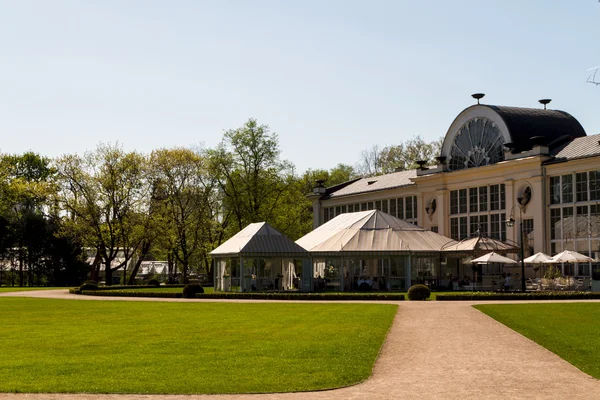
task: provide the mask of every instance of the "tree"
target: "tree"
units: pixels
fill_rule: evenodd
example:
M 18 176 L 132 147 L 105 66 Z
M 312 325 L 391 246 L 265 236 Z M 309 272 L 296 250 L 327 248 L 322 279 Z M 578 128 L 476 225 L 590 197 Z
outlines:
M 144 156 L 135 152 L 126 153 L 117 145 L 108 145 L 100 144 L 94 152 L 88 152 L 82 157 L 75 155 L 67 155 L 56 161 L 62 189 L 58 198 L 67 215 L 63 220 L 63 232 L 77 238 L 85 245 L 95 249 L 104 264 L 107 285 L 112 284 L 112 273 L 126 265 L 141 247 L 145 239 L 148 213 L 149 187 L 146 175 L 146 160 Z M 120 259 L 116 266 L 112 265 L 119 255 Z
M 369 149 L 361 151 L 361 159 L 359 163 L 356 168 L 362 176 L 373 176 L 382 174 L 382 168 L 381 163 L 382 159 L 381 154 L 381 150 L 378 145 L 374 145 Z
M 359 175 L 352 166 L 340 163 L 328 171 L 323 169 L 319 169 L 313 170 L 309 169 L 302 175 L 301 179 L 304 185 L 303 192 L 306 194 L 311 193 L 315 185 L 316 181 L 321 180 L 323 181 L 324 186 L 329 187 L 337 185 L 346 182 L 355 178 Z
M 204 244 L 208 241 L 209 231 L 212 224 L 211 215 L 210 199 L 215 188 L 216 181 L 208 172 L 206 157 L 198 152 L 184 148 L 155 150 L 150 157 L 152 180 L 162 188 L 163 198 L 160 206 L 164 216 L 165 224 L 168 230 L 165 235 L 171 236 L 167 245 L 172 252 L 181 268 L 183 283 L 186 279 L 191 263 L 199 258 L 206 259 L 205 253 L 209 251 Z M 207 271 L 210 266 L 206 265 Z
M 264 221 L 272 221 L 277 212 L 283 195 L 290 187 L 290 180 L 285 178 L 293 174 L 293 168 L 289 162 L 280 160 L 279 155 L 278 138 L 275 133 L 271 133 L 267 125 L 258 125 L 255 119 L 250 119 L 243 127 L 225 132 L 223 140 L 215 150 L 210 151 L 211 167 L 217 177 L 222 200 L 223 213 L 230 213 L 237 229 L 241 230 L 249 223 Z
M 40 267 L 40 261 L 43 257 L 46 236 L 40 233 L 45 227 L 44 209 L 48 207 L 48 200 L 55 190 L 54 178 L 55 170 L 51 168 L 49 159 L 32 152 L 22 154 L 4 155 L 0 158 L 0 214 L 4 222 L 0 241 L 3 245 L 5 254 L 10 247 L 10 253 L 16 254 L 19 267 L 19 285 L 23 286 L 25 282 L 24 270 L 28 271 L 28 283 L 32 286 L 34 270 Z
M 422 160 L 427 161 L 426 165 L 434 165 L 438 162 L 434 159 L 440 154 L 443 138 L 427 143 L 419 135 L 398 145 L 387 146 L 380 150 L 378 146 L 374 146 L 369 150 L 362 151 L 362 160 L 358 168 L 363 176 L 371 176 L 412 169 L 416 169 L 418 166 L 416 162 Z

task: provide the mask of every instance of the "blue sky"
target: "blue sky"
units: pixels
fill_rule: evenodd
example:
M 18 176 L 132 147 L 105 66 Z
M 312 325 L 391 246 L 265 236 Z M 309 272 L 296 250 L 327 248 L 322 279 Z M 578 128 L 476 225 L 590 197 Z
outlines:
M 600 4 L 594 0 L 562 1 L 514 0 L 492 1 L 345 1 L 341 0 L 153 1 L 55 1 L 0 0 L 0 151 L 13 154 L 30 150 L 49 156 L 91 150 L 100 142 L 119 142 L 126 148 L 147 152 L 160 147 L 201 145 L 216 146 L 224 130 L 240 127 L 251 116 L 279 134 L 282 156 L 295 164 L 300 173 L 308 168 L 329 168 L 339 163 L 356 164 L 363 149 L 399 143 L 418 134 L 428 141 L 443 136 L 457 113 L 474 102 L 470 93 L 486 92 L 485 103 L 539 108 L 538 98 L 553 98 L 550 107 L 571 112 L 590 134 L 600 133 L 600 88 L 585 82 L 589 68 L 600 64 Z

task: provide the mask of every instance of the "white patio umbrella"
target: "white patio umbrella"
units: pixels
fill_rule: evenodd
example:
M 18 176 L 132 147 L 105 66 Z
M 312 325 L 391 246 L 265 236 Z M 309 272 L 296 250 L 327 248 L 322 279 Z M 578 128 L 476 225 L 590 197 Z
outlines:
M 541 264 L 552 258 L 552 257 L 542 252 L 538 252 L 538 253 L 524 259 L 525 264 Z
M 471 260 L 471 263 L 493 263 L 512 264 L 516 264 L 517 262 L 509 258 L 503 256 L 494 252 L 491 252 L 475 259 Z
M 543 263 L 564 263 L 585 262 L 589 262 L 593 261 L 593 259 L 583 254 L 574 251 L 566 250 L 554 256 L 549 260 Z
M 536 277 L 537 275 L 537 271 L 541 270 L 540 269 L 540 265 L 544 264 L 546 261 L 551 260 L 551 256 L 548 255 L 542 252 L 538 252 L 538 253 L 524 259 L 524 263 L 527 264 L 534 264 L 533 270 L 536 271 Z

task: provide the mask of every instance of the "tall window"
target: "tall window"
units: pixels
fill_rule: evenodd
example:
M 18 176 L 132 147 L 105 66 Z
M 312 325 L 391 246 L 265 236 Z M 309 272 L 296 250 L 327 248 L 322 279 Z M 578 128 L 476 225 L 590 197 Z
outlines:
M 413 216 L 413 197 L 408 197 L 405 199 L 406 205 L 406 210 L 405 215 L 407 220 L 415 218 Z
M 576 173 L 576 198 L 577 202 L 586 201 L 588 200 L 588 189 L 587 172 L 581 173 Z
M 484 186 L 454 190 L 450 192 L 450 209 L 452 217 L 456 215 L 458 218 L 451 218 L 451 233 L 453 239 L 464 238 L 476 235 L 478 233 L 487 236 L 489 235 L 500 240 L 506 240 L 506 228 L 502 226 L 505 219 L 499 211 L 504 210 L 506 206 L 505 184 L 495 184 L 497 185 Z M 452 231 L 452 224 L 456 226 Z M 488 210 L 495 211 L 492 213 Z
M 469 211 L 472 212 L 478 212 L 478 204 L 479 206 L 478 197 L 478 189 L 479 188 L 475 187 L 473 188 L 469 188 Z
M 562 183 L 561 185 L 562 189 L 562 203 L 571 203 L 573 200 L 573 186 L 572 175 L 568 174 L 570 175 L 564 175 L 561 177 Z
M 570 174 L 549 177 L 550 193 L 550 246 L 553 254 L 564 250 L 574 250 L 594 258 L 600 251 L 600 220 L 598 200 L 600 200 L 600 170 L 581 171 Z M 590 264 L 580 263 L 576 271 L 579 275 L 590 276 Z M 575 271 L 562 271 L 569 274 Z
M 560 193 L 561 191 L 560 176 L 550 177 L 550 194 L 551 204 L 559 204 L 561 201 Z
M 589 174 L 589 182 L 590 200 L 600 200 L 600 170 L 596 171 L 590 171 Z
M 467 213 L 467 189 L 460 189 L 459 192 L 459 212 L 462 214 Z
M 483 212 L 488 210 L 488 187 L 486 186 L 482 186 L 480 187 L 479 188 L 479 211 Z
M 499 185 L 491 185 L 490 188 L 490 209 L 491 211 L 495 211 L 500 209 L 500 190 Z
M 458 191 L 451 191 L 450 194 L 450 214 L 455 215 L 459 213 L 458 204 Z

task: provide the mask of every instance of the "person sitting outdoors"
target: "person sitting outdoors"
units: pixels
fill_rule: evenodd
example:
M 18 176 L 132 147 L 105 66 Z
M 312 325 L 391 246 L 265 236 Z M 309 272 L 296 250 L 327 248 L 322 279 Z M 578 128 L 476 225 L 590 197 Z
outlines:
M 512 278 L 510 273 L 508 273 L 505 278 L 503 287 L 505 292 L 508 292 L 512 286 Z

